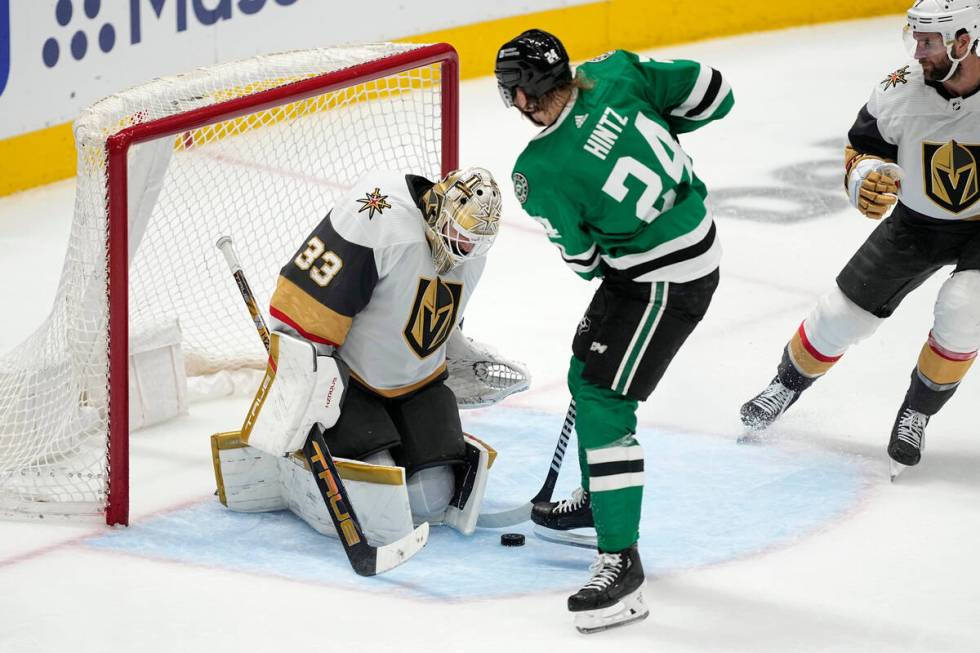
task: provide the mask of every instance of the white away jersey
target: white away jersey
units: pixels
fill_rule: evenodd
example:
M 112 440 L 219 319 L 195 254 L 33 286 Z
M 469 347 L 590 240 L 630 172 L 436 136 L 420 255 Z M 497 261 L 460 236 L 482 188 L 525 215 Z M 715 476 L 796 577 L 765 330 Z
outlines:
M 419 177 L 390 172 L 378 172 L 363 176 L 336 204 L 282 270 L 271 303 L 270 314 L 313 342 L 337 345 L 340 357 L 348 364 L 357 379 L 380 394 L 390 396 L 402 395 L 436 378 L 445 368 L 445 343 L 458 322 L 486 263 L 484 258 L 468 260 L 444 275 L 436 275 L 417 199 L 432 184 Z
M 977 163 L 980 158 L 980 92 L 966 97 L 950 97 L 941 84 L 925 81 L 920 65 L 914 61 L 889 75 L 878 84 L 869 101 L 861 110 L 848 136 L 851 144 L 858 152 L 896 161 L 905 172 L 899 198 L 904 206 L 929 218 L 952 221 L 980 219 L 980 188 Z

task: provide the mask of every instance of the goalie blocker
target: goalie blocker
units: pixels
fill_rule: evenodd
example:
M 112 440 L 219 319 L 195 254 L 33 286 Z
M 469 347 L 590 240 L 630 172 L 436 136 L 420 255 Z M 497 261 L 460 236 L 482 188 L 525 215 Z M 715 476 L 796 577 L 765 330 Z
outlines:
M 309 341 L 273 331 L 268 368 L 240 432 L 213 436 L 214 465 L 222 502 L 231 509 L 246 512 L 290 509 L 321 533 L 336 536 L 322 501 L 316 502 L 315 479 L 302 455 L 296 455 L 314 421 L 328 428 L 324 434 L 369 541 L 385 544 L 412 531 L 412 522 L 444 523 L 467 535 L 474 531 L 486 485 L 487 472 L 496 452 L 478 440 L 462 433 L 454 396 L 440 379 L 404 397 L 390 398 L 379 397 L 348 378 L 340 360 L 319 354 Z M 425 504 L 428 509 L 412 517 L 411 504 Z

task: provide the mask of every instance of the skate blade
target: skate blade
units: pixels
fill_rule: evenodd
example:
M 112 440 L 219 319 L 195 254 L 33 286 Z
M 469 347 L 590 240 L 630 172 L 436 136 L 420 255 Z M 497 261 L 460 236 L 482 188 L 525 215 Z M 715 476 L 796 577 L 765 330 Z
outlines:
M 533 534 L 540 539 L 553 543 L 592 549 L 597 549 L 597 539 L 595 534 L 591 530 L 583 529 L 560 531 L 546 528 L 539 525 L 535 525 L 532 530 Z
M 737 437 L 736 444 L 760 444 L 763 440 L 763 429 L 751 427 L 745 427 L 744 431 Z
M 894 482 L 897 478 L 906 468 L 906 466 L 891 459 L 889 459 L 890 469 L 890 481 Z
M 643 620 L 649 616 L 649 609 L 643 600 L 642 587 L 624 597 L 617 603 L 609 607 L 575 614 L 574 624 L 579 633 L 591 634 L 631 624 Z

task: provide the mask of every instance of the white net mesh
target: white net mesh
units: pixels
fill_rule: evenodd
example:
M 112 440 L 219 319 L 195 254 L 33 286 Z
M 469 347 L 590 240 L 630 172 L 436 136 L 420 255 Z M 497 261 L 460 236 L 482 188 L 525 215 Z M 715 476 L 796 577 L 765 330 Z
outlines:
M 442 115 L 441 68 L 438 62 L 328 92 L 193 129 L 133 148 L 129 156 L 129 327 L 132 334 L 178 318 L 190 375 L 264 364 L 264 351 L 215 243 L 221 235 L 232 235 L 259 305 L 267 306 L 279 268 L 339 195 L 367 170 L 382 168 L 438 177 L 442 161 Z M 186 116 L 189 111 L 417 49 L 415 45 L 381 44 L 270 55 L 162 79 L 100 101 L 84 112 L 75 125 L 78 165 L 75 214 L 59 289 L 49 318 L 29 339 L 0 360 L 0 513 L 20 515 L 98 514 L 105 509 L 108 491 L 107 451 L 108 354 L 107 169 L 106 139 L 123 128 L 172 116 Z

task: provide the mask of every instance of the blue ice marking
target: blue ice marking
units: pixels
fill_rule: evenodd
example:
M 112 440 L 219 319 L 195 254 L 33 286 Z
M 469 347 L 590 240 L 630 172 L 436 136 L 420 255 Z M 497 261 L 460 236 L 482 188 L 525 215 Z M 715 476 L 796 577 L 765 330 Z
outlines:
M 585 549 L 551 544 L 534 537 L 529 524 L 502 530 L 480 530 L 469 538 L 444 527 L 433 527 L 427 547 L 409 562 L 379 577 L 358 578 L 349 567 L 339 542 L 320 535 L 290 513 L 241 514 L 226 510 L 216 499 L 139 522 L 88 541 L 95 548 L 356 589 L 437 600 L 477 599 L 570 590 L 584 582 L 593 553 Z M 640 545 L 645 569 L 649 576 L 669 574 L 735 559 L 789 544 L 832 523 L 853 509 L 860 497 L 869 471 L 862 458 L 814 449 L 789 450 L 775 446 L 745 446 L 717 437 L 641 429 L 638 436 L 644 447 L 647 471 Z M 498 408 L 464 413 L 464 427 L 500 452 L 490 476 L 484 510 L 497 511 L 525 502 L 541 486 L 564 417 L 553 414 Z M 555 497 L 567 496 L 579 481 L 576 449 L 570 445 Z M 507 531 L 527 534 L 525 547 L 501 547 L 498 536 Z

